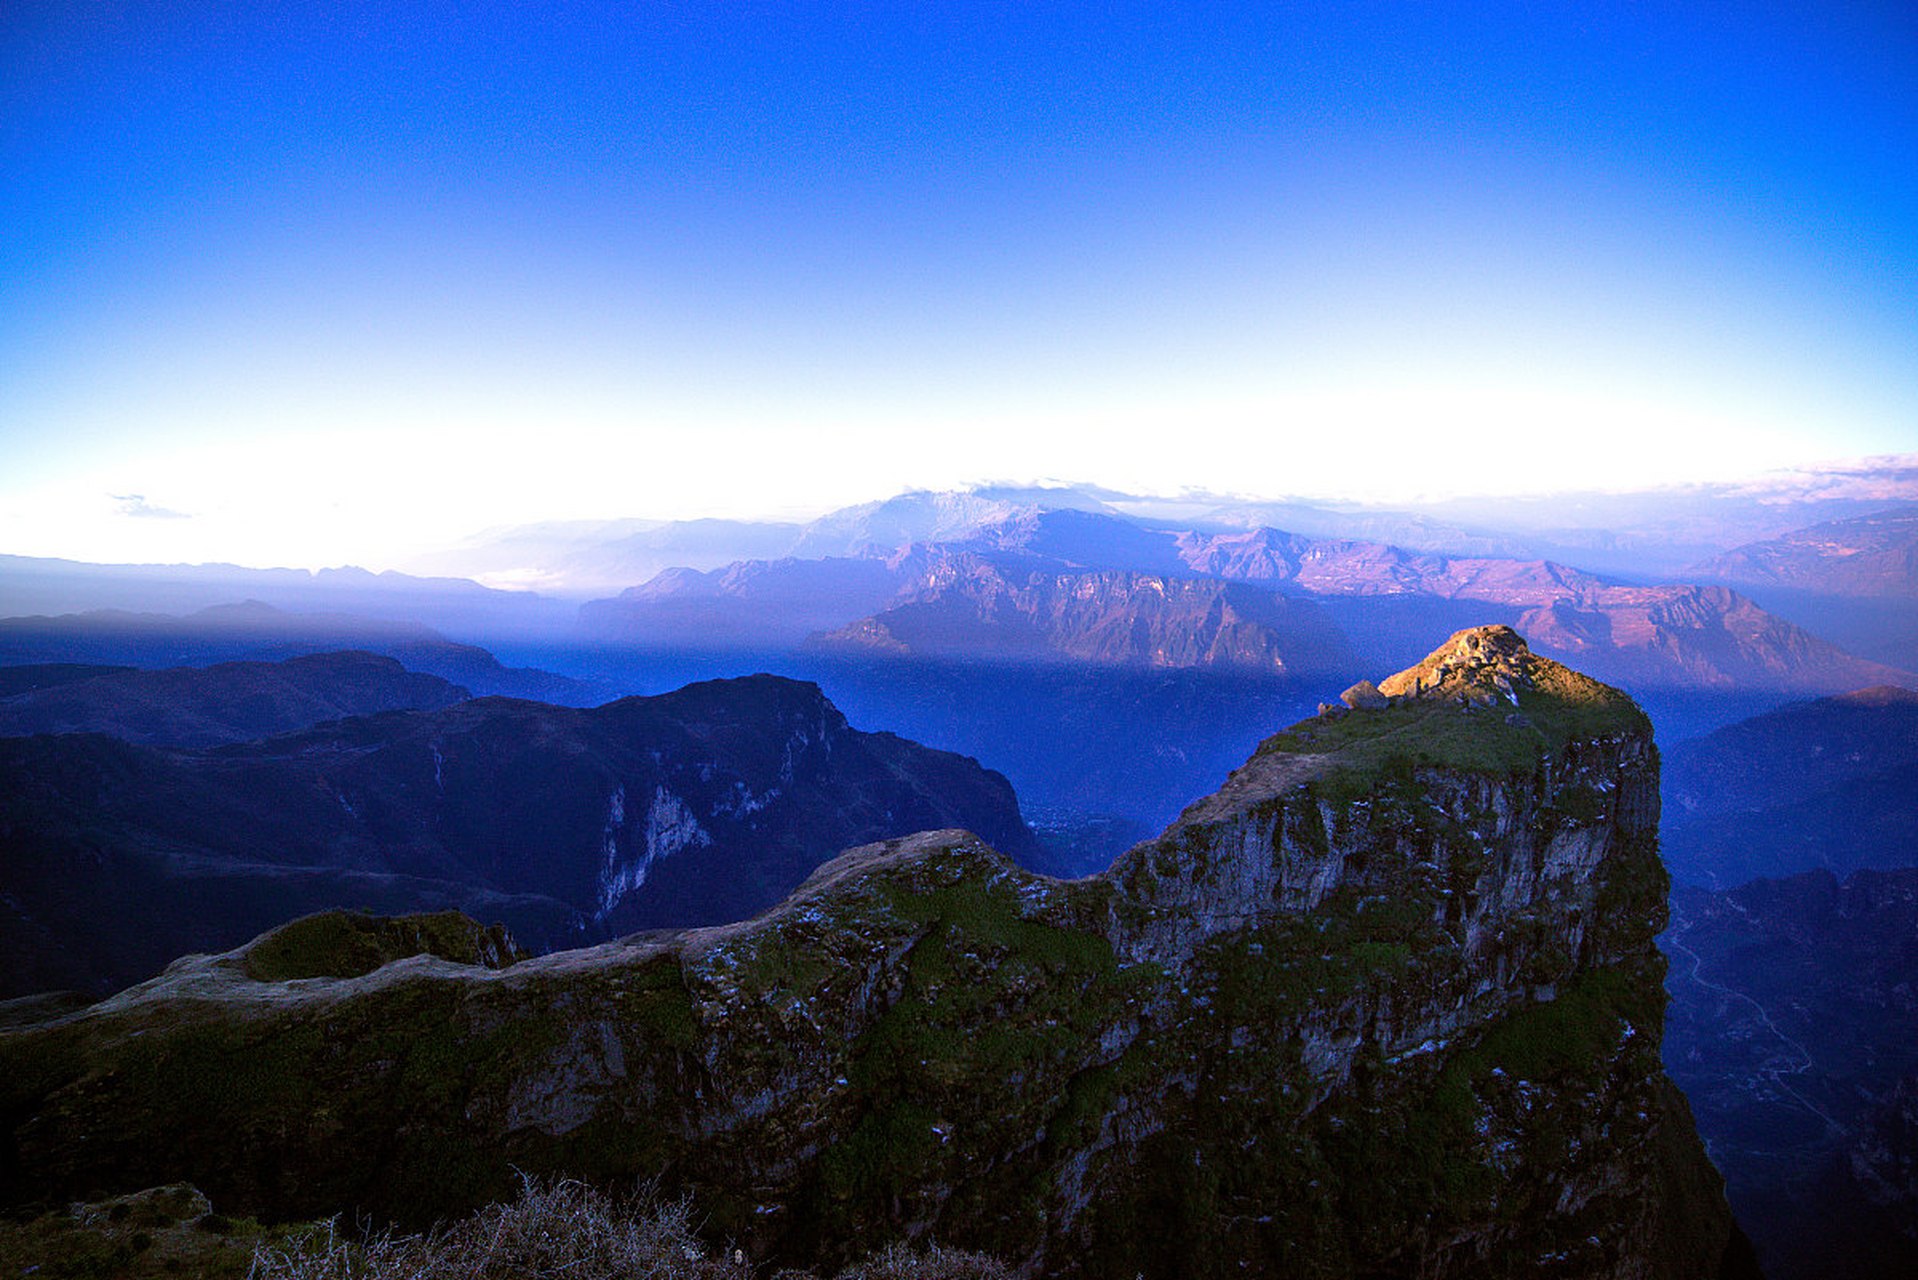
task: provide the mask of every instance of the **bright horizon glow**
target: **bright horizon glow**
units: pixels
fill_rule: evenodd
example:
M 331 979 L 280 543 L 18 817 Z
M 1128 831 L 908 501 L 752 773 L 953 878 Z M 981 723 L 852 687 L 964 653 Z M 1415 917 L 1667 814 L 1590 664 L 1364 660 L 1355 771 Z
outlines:
M 1061 475 L 1131 493 L 1203 490 L 1376 503 L 1739 480 L 1828 458 L 1918 451 L 1918 30 L 1905 7 L 1782 5 L 1724 17 L 1656 5 L 1563 18 L 1516 6 L 1116 9 L 1107 15 L 731 7 L 532 16 L 517 6 L 370 5 L 352 21 L 242 7 L 208 19 L 154 3 L 114 20 L 56 5 L 0 17 L 0 226 L 0 552 L 102 560 L 394 567 L 492 526 L 562 519 L 802 516 L 912 490 Z

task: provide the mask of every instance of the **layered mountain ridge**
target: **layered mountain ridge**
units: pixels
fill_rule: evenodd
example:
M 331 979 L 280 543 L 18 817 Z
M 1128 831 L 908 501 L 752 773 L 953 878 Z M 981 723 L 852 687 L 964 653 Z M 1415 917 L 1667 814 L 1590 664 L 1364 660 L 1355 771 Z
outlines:
M 290 611 L 258 600 L 247 599 L 208 607 L 183 615 L 102 608 L 74 614 L 0 617 L 0 662 L 15 664 L 69 664 L 79 661 L 162 669 L 238 660 L 271 661 L 330 652 L 365 651 L 398 660 L 410 671 L 434 675 L 479 694 L 529 698 L 578 706 L 600 699 L 592 686 L 548 671 L 506 666 L 484 648 L 457 642 L 421 623 L 343 613 Z
M 978 554 L 928 552 L 920 554 L 915 581 L 898 592 L 889 608 L 867 619 L 813 638 L 818 644 L 904 655 L 965 658 L 986 661 L 1061 661 L 1118 666 L 1236 669 L 1272 675 L 1347 670 L 1353 658 L 1341 632 L 1315 605 L 1231 583 L 1108 569 L 1080 572 L 1011 569 Z
M 417 955 L 357 976 L 262 981 L 248 968 L 268 939 L 224 956 L 198 957 L 83 1013 L 0 1034 L 0 1110 L 9 1128 L 0 1188 L 9 1203 L 192 1179 L 223 1205 L 273 1215 L 364 1210 L 423 1219 L 498 1195 L 515 1169 L 661 1177 L 694 1193 L 752 1258 L 832 1261 L 900 1236 L 991 1248 L 1030 1275 L 1705 1276 L 1736 1274 L 1743 1255 L 1714 1175 L 1658 1062 L 1664 876 L 1657 857 L 1658 764 L 1646 719 L 1625 696 L 1532 653 L 1508 628 L 1462 631 L 1416 669 L 1382 683 L 1381 707 L 1311 719 L 1270 740 L 1222 788 L 1098 877 L 1062 882 L 1026 873 L 968 832 L 939 830 L 845 852 L 768 913 L 738 925 L 654 935 L 487 969 Z
M 1375 543 L 1308 537 L 1267 528 L 1219 532 L 1149 528 L 1094 510 L 1023 510 L 995 524 L 962 528 L 959 540 L 869 550 L 865 557 L 742 563 L 705 573 L 673 572 L 581 610 L 582 626 L 604 641 L 659 648 L 718 644 L 761 649 L 795 645 L 808 635 L 835 648 L 889 655 L 1185 667 L 1287 673 L 1353 669 L 1353 637 L 1372 631 L 1407 637 L 1430 627 L 1432 609 L 1460 609 L 1515 625 L 1542 649 L 1631 687 L 1826 692 L 1900 680 L 1901 671 L 1853 656 L 1721 585 L 1619 583 L 1548 561 L 1444 556 Z
M 1740 546 L 1693 567 L 1693 572 L 1706 580 L 1806 591 L 1831 596 L 1918 598 L 1918 506 L 1903 506 L 1886 511 L 1813 525 L 1775 538 Z

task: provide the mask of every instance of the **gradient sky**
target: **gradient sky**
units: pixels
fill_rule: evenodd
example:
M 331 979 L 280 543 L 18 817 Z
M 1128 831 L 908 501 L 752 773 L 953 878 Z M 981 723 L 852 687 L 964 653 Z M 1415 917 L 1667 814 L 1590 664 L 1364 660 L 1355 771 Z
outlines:
M 1918 11 L 1907 3 L 1504 5 L 581 4 L 12 3 L 0 8 L 0 551 L 93 559 L 392 564 L 486 526 L 544 518 L 812 512 L 909 488 L 1054 476 L 1128 488 L 1381 499 L 1730 478 L 1813 459 L 1918 451 Z

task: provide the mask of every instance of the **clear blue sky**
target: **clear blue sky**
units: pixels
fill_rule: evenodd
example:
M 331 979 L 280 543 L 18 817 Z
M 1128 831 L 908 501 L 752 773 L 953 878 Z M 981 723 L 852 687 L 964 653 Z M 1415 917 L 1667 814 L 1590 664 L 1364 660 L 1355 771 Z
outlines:
M 110 558 L 382 563 L 486 525 L 533 518 L 811 511 L 908 487 L 1059 476 L 1127 487 L 1378 498 L 1724 477 L 1812 459 L 1918 450 L 1918 12 L 1909 5 L 1048 5 L 60 3 L 13 0 L 0 25 L 0 551 Z

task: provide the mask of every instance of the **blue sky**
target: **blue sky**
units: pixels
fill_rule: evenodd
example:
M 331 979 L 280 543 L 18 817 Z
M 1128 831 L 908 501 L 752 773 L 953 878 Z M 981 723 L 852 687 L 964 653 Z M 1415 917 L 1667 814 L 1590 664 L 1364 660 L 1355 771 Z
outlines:
M 0 550 L 90 558 L 391 563 L 484 526 L 539 518 L 808 512 L 913 487 L 1053 476 L 1116 486 L 1380 499 L 1724 478 L 1817 459 L 1918 450 L 1918 17 L 1903 5 L 1017 5 L 337 5 L 9 4 L 0 32 Z

